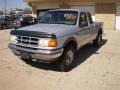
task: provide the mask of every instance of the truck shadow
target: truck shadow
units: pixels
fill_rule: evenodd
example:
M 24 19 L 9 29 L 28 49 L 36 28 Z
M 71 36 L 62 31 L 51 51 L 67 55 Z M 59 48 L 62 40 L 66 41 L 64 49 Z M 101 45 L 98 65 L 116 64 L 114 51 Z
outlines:
M 78 50 L 77 55 L 76 53 L 76 58 L 72 65 L 72 69 L 76 68 L 77 66 L 83 63 L 85 62 L 83 61 L 85 61 L 91 56 L 94 54 L 99 54 L 98 50 L 104 46 L 107 42 L 108 41 L 104 39 L 102 43 L 101 47 L 98 48 L 93 46 L 92 44 L 89 44 L 85 46 Z
M 96 52 L 107 43 L 107 41 L 105 38 L 102 43 L 102 46 L 99 48 L 93 47 L 92 44 L 85 45 L 84 47 L 80 48 L 80 49 L 77 53 L 76 58 L 73 63 L 72 65 L 72 69 L 71 70 L 75 68 L 81 64 L 85 62 L 83 61 L 86 61 L 91 55 L 95 54 L 99 54 L 99 52 Z M 58 71 L 58 69 L 56 65 L 54 64 L 56 63 L 45 63 L 37 61 L 26 61 L 24 62 L 32 66 L 33 67 L 40 69 L 48 70 L 57 71 Z

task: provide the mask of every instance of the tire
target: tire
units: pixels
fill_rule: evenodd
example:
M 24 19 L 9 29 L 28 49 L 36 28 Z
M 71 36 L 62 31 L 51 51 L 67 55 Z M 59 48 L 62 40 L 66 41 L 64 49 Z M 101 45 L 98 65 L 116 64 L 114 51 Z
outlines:
M 98 34 L 96 38 L 93 42 L 93 45 L 96 47 L 100 47 L 102 44 L 102 34 Z
M 75 55 L 76 51 L 74 47 L 72 45 L 68 45 L 70 46 L 65 47 L 64 51 L 62 55 L 59 60 L 58 65 L 59 70 L 65 72 L 69 71 L 71 69 L 71 65 L 74 59 L 75 59 Z

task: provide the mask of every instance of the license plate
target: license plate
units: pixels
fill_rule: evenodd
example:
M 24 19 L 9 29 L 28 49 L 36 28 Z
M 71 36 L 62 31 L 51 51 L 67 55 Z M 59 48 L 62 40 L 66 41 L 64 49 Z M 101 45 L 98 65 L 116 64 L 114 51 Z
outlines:
M 30 54 L 27 52 L 21 52 L 21 57 L 24 59 L 30 59 Z

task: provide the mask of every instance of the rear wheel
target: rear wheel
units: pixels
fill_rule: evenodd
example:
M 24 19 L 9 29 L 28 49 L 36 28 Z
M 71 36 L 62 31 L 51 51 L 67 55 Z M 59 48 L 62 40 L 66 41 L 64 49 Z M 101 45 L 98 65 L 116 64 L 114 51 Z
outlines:
M 60 57 L 59 63 L 58 63 L 60 71 L 69 71 L 71 69 L 71 65 L 73 61 L 75 58 L 75 54 L 76 52 L 74 46 L 70 45 L 68 46 L 64 49 L 63 55 Z
M 93 41 L 93 45 L 96 47 L 100 47 L 102 44 L 102 34 L 98 34 L 96 39 Z

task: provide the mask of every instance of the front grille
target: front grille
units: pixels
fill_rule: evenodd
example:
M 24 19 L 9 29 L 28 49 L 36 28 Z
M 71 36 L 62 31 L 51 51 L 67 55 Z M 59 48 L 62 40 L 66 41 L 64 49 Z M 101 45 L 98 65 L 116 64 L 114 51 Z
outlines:
M 17 43 L 20 45 L 26 46 L 30 47 L 28 46 L 33 46 L 37 47 L 38 45 L 39 38 L 35 37 L 23 36 L 17 36 Z

